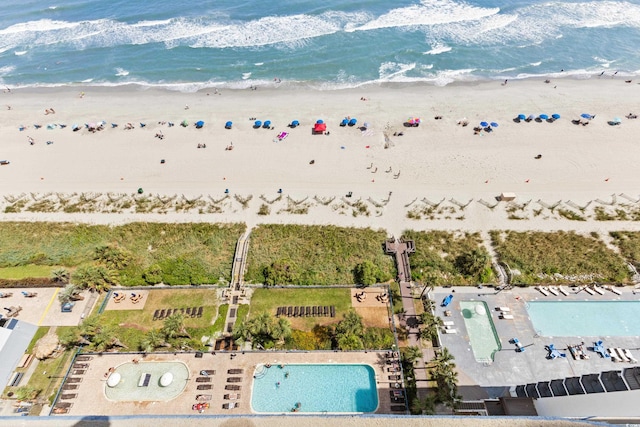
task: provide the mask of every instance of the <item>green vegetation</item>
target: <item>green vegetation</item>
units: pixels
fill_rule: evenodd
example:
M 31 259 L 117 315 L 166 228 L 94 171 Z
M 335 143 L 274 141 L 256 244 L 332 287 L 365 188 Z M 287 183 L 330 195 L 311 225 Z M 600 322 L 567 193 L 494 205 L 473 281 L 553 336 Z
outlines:
M 386 238 L 385 232 L 367 229 L 343 228 L 332 226 L 268 225 L 262 225 L 252 230 L 246 277 L 248 282 L 269 284 L 327 285 L 334 284 L 348 284 L 354 282 L 354 269 L 358 264 L 368 261 L 380 269 L 379 282 L 390 280 L 394 274 L 393 260 L 382 252 L 382 244 Z
M 42 326 L 37 329 L 35 334 L 26 350 L 25 349 L 25 353 L 31 353 L 37 342 L 37 341 L 43 337 L 49 332 L 50 328 L 49 326 Z
M 621 254 L 630 262 L 633 263 L 636 268 L 640 268 L 640 232 L 612 232 L 610 234 L 616 244 L 620 249 Z
M 0 273 L 10 267 L 30 268 L 33 275 L 50 277 L 53 267 L 62 266 L 69 268 L 83 267 L 80 278 L 108 277 L 117 283 L 129 286 L 162 283 L 173 285 L 217 283 L 221 280 L 229 280 L 235 243 L 246 227 L 242 224 L 181 224 L 133 223 L 115 227 L 59 223 L 28 223 L 6 222 L 0 224 Z M 99 268 L 105 269 L 113 274 L 102 274 Z
M 292 332 L 290 323 L 288 319 L 282 317 L 278 318 L 267 312 L 263 312 L 235 326 L 234 331 L 234 339 L 237 341 L 251 342 L 253 348 L 271 349 L 276 348 L 281 348 L 284 344 L 285 340 L 290 337 Z
M 423 414 L 428 415 L 435 414 L 436 404 L 443 404 L 449 407 L 454 408 L 462 397 L 458 395 L 457 381 L 458 374 L 455 368 L 454 358 L 447 348 L 442 348 L 436 355 L 432 361 L 429 370 L 432 379 L 436 385 L 435 389 L 426 397 L 422 399 L 418 399 L 414 394 L 410 404 L 411 413 L 417 415 Z M 404 358 L 409 353 L 408 348 L 403 354 Z M 410 368 L 414 365 L 412 362 Z M 407 363 L 402 366 L 406 367 Z
M 50 277 L 55 266 L 29 264 L 24 266 L 6 267 L 0 268 L 0 279 L 22 279 L 32 277 Z
M 610 282 L 627 282 L 629 278 L 629 272 L 622 258 L 607 248 L 603 242 L 598 239 L 596 235 L 584 236 L 571 232 L 561 232 L 549 233 L 537 232 L 491 231 L 491 239 L 501 261 L 507 263 L 511 270 L 520 272 L 513 277 L 513 284 L 530 284 L 543 282 L 549 280 L 552 275 L 555 282 L 591 282 L 595 280 Z
M 416 248 L 416 252 L 410 256 L 411 269 L 414 280 L 432 284 L 450 284 L 461 285 L 492 282 L 493 278 L 493 273 L 491 269 L 490 256 L 484 247 L 479 233 L 454 233 L 443 231 L 418 232 L 409 230 L 404 232 L 403 238 L 414 240 Z
M 218 314 L 214 323 L 211 329 L 213 334 L 218 333 L 222 333 L 224 330 L 226 317 L 228 312 L 229 306 L 228 304 L 221 304 L 218 308 Z

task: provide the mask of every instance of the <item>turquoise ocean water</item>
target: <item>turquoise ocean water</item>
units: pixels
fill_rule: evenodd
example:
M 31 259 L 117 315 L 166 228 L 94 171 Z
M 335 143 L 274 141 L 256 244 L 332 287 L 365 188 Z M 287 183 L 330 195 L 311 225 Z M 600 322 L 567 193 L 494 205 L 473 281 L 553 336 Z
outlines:
M 197 2 L 182 0 L 3 0 L 0 18 L 0 84 L 16 87 L 43 85 L 117 85 L 134 83 L 169 87 L 188 92 L 205 87 L 244 87 L 273 84 L 276 77 L 284 83 L 329 90 L 371 83 L 424 81 L 441 86 L 456 81 L 523 78 L 537 76 L 596 76 L 604 71 L 606 75 L 631 76 L 640 72 L 640 1 L 458 0 L 324 0 L 285 0 L 269 2 L 242 0 L 205 0 Z

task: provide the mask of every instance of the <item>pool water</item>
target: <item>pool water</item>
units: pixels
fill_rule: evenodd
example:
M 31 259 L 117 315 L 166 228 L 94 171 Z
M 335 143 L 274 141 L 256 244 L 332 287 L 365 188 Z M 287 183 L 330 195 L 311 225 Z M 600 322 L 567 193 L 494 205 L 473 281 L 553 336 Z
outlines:
M 374 412 L 378 406 L 378 397 L 374 370 L 370 365 L 354 364 L 290 364 L 283 367 L 273 365 L 269 368 L 260 364 L 256 369 L 253 385 L 251 403 L 253 411 L 261 413 L 278 413 L 291 412 L 297 407 L 297 412 L 312 413 L 331 412 L 353 413 Z
M 527 308 L 531 322 L 538 335 L 558 337 L 575 337 L 636 336 L 640 335 L 640 301 L 534 301 L 527 303 Z
M 476 361 L 481 362 L 492 362 L 495 352 L 501 349 L 501 344 L 494 326 L 487 304 L 483 301 L 461 301 L 460 306 L 469 337 L 472 350 Z
M 115 371 L 121 375 L 121 381 L 114 387 L 108 387 L 105 381 L 105 394 L 108 399 L 114 401 L 168 401 L 178 396 L 185 389 L 189 376 L 189 371 L 186 365 L 181 362 L 141 362 L 137 363 L 127 362 L 115 368 Z M 167 372 L 173 373 L 173 382 L 165 387 L 161 387 L 159 383 L 162 375 Z M 150 374 L 151 376 L 148 386 L 144 387 L 137 386 L 143 374 Z

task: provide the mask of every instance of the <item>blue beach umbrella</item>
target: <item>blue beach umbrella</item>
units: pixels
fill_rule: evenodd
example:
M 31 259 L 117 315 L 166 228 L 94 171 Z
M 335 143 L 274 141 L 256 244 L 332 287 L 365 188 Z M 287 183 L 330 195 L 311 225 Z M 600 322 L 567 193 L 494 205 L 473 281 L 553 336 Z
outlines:
M 484 121 L 482 121 L 481 123 L 480 121 L 480 126 L 485 127 L 489 126 L 488 122 Z
M 520 114 L 516 117 L 520 120 L 524 120 L 526 119 L 526 115 L 522 114 Z
M 324 122 L 324 121 L 320 119 L 316 121 L 316 124 L 323 124 Z
M 618 117 L 614 117 L 616 118 L 613 118 L 612 122 L 618 124 L 619 124 L 623 121 Z
M 291 127 L 296 127 L 300 125 L 299 121 L 297 120 L 293 120 L 291 123 Z
M 492 127 L 497 127 L 499 126 L 498 123 L 494 122 L 491 122 L 490 125 Z
M 204 126 L 204 121 L 200 120 L 195 123 L 196 128 L 200 129 L 201 128 Z
M 347 126 L 348 122 L 348 121 L 346 118 L 342 120 L 340 124 L 340 126 L 345 127 L 343 126 Z
M 225 125 L 226 130 L 227 129 L 231 129 L 233 124 L 231 121 L 227 121 Z
M 539 118 L 543 120 L 548 120 L 549 118 L 550 117 L 546 114 L 541 114 L 540 113 Z
M 550 116 L 555 120 L 559 119 L 562 117 L 559 114 L 555 113 Z
M 581 117 L 587 119 L 591 119 L 592 117 L 592 115 L 585 113 L 581 114 Z
M 272 121 L 268 120 L 264 122 L 263 127 L 264 128 L 270 128 L 271 124 L 271 122 Z
M 351 118 L 349 121 L 348 125 L 350 126 L 354 126 L 357 122 L 357 119 L 355 118 Z
M 260 120 L 256 120 L 254 123 L 254 128 L 260 128 L 262 126 L 262 122 Z

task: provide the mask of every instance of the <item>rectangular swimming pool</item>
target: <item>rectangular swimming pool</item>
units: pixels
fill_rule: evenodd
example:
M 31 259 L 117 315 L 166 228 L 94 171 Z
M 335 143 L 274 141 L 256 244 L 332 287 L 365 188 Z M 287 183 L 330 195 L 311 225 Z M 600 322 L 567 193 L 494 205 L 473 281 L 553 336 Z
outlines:
M 487 304 L 483 301 L 461 301 L 460 304 L 465 325 L 468 333 L 471 346 L 476 361 L 483 363 L 492 363 L 495 352 L 501 349 L 501 344 L 491 318 Z
M 275 365 L 259 365 L 254 374 L 251 403 L 254 412 L 263 413 L 276 413 L 293 412 L 316 413 L 330 412 L 353 413 L 374 412 L 379 405 L 374 368 L 369 365 L 357 364 L 290 364 L 281 366 Z
M 532 324 L 538 335 L 542 336 L 569 337 L 634 336 L 640 335 L 640 301 L 536 301 L 527 303 L 527 308 Z

